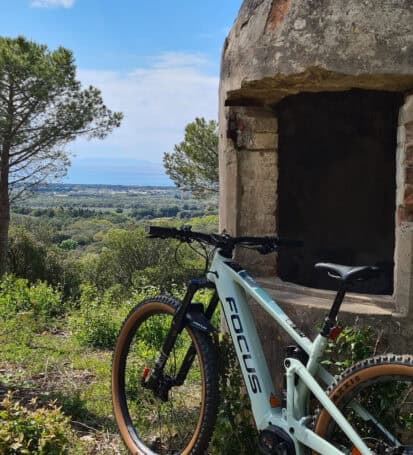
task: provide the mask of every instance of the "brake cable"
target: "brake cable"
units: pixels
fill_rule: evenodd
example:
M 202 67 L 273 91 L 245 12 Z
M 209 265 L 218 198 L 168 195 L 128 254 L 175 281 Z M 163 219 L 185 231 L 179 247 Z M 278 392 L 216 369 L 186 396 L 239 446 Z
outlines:
M 174 259 L 177 265 L 184 270 L 195 273 L 199 273 L 200 269 L 191 268 L 185 267 L 185 265 L 179 261 L 178 257 L 178 253 L 181 247 L 186 243 L 190 249 L 197 255 L 202 257 L 205 261 L 205 265 L 203 270 L 203 274 L 206 275 L 209 269 L 210 261 L 210 254 L 208 253 L 208 249 L 206 245 L 202 241 L 196 240 L 196 242 L 203 248 L 203 253 L 198 250 L 190 244 L 194 242 L 185 242 L 183 241 L 179 242 L 175 250 Z

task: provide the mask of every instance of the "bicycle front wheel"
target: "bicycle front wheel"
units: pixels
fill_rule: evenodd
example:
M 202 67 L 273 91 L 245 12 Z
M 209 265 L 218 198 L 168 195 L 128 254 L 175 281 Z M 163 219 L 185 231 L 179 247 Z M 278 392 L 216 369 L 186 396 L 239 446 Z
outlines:
M 172 387 L 162 400 L 151 390 L 143 386 L 143 378 L 153 365 L 160 351 L 179 302 L 168 297 L 159 296 L 145 300 L 130 312 L 120 331 L 114 351 L 112 367 L 112 396 L 114 416 L 125 444 L 132 453 L 169 455 L 176 454 L 198 454 L 205 453 L 214 427 L 218 400 L 217 360 L 213 343 L 208 335 L 186 327 L 179 336 L 165 366 L 164 377 L 173 382 L 176 378 L 185 357 L 192 352 L 194 359 L 182 385 Z
M 333 384 L 327 392 L 329 396 L 374 454 L 413 454 L 413 357 L 406 355 L 397 355 L 389 354 L 364 360 L 347 369 L 341 376 L 337 383 Z M 315 429 L 316 433 L 334 445 L 345 454 L 359 453 L 324 408 L 317 418 Z

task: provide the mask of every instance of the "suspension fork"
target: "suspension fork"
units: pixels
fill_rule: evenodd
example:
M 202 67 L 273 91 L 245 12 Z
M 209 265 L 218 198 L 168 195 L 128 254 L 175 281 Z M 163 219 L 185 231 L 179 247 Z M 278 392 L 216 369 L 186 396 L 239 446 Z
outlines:
M 196 351 L 194 346 L 192 342 L 188 350 L 181 365 L 180 369 L 176 377 L 175 385 L 179 386 L 183 384 L 195 358 Z M 210 321 L 219 302 L 219 297 L 216 289 L 204 314 L 207 320 Z
M 150 372 L 143 382 L 143 386 L 154 390 L 158 388 L 159 381 L 163 376 L 163 370 L 176 341 L 177 337 L 188 323 L 187 314 L 190 308 L 194 296 L 199 289 L 210 288 L 215 289 L 215 285 L 206 279 L 191 280 L 181 304 L 175 313 L 173 317 L 171 325 L 155 362 Z M 187 352 L 176 378 L 171 385 L 181 385 L 184 381 L 195 357 L 196 352 L 192 342 Z M 215 291 L 206 311 L 203 315 L 209 321 L 211 318 L 219 300 L 217 292 Z

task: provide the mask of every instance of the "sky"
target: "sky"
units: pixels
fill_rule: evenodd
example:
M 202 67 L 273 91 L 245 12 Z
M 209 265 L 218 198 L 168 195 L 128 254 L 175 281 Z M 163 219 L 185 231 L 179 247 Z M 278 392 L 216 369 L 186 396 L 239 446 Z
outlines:
M 162 164 L 163 153 L 173 151 L 173 146 L 183 139 L 185 125 L 199 117 L 217 120 L 219 71 L 221 48 L 241 5 L 242 0 L 149 0 L 0 0 L 0 28 L 2 36 L 14 37 L 21 35 L 54 49 L 63 46 L 73 51 L 78 71 L 78 79 L 85 85 L 92 85 L 99 88 L 108 107 L 124 114 L 122 126 L 102 141 L 88 141 L 80 139 L 69 145 L 68 150 L 73 154 L 72 165 L 64 181 L 68 183 L 122 184 L 129 185 L 167 185 L 171 183 L 164 172 Z

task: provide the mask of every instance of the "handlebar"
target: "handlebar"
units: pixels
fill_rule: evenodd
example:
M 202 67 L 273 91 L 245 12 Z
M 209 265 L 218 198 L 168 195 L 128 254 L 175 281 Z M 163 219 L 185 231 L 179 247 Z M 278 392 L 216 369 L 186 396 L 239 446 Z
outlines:
M 299 247 L 303 245 L 303 241 L 274 237 L 256 237 L 250 236 L 232 237 L 228 235 L 209 234 L 192 231 L 190 226 L 184 226 L 179 229 L 175 228 L 156 226 L 147 226 L 146 229 L 147 236 L 151 238 L 170 238 L 179 240 L 183 242 L 191 243 L 193 241 L 199 241 L 227 251 L 232 251 L 236 245 L 251 247 L 256 246 L 258 251 L 262 254 L 267 254 L 275 251 L 279 247 Z

